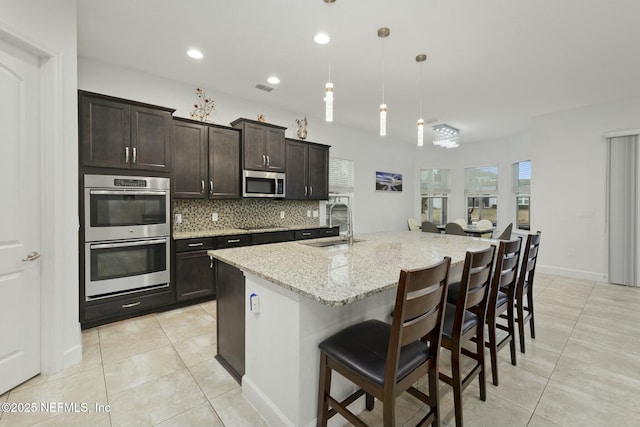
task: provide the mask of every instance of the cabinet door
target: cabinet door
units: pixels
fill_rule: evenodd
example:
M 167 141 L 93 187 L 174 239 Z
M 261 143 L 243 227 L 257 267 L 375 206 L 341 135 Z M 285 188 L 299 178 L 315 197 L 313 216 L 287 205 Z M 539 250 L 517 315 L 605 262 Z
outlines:
M 119 102 L 81 95 L 80 120 L 80 132 L 82 156 L 82 165 L 87 166 L 120 168 L 129 168 L 131 155 L 130 144 L 130 106 Z
M 308 173 L 308 144 L 302 142 L 287 140 L 286 145 L 286 199 L 306 199 L 308 194 L 308 185 L 307 181 Z
M 232 130 L 210 127 L 208 131 L 209 161 L 209 198 L 221 199 L 240 198 L 240 141 L 239 132 Z
M 207 251 L 194 251 L 190 252 L 176 253 L 175 258 L 175 276 L 177 297 L 177 301 L 182 301 L 207 296 L 215 295 L 215 272 L 213 262 L 207 254 Z
M 308 181 L 309 189 L 309 199 L 318 200 L 328 200 L 328 176 L 329 154 L 329 147 L 310 144 L 308 152 L 309 177 Z
M 207 159 L 208 151 L 206 134 L 207 128 L 203 125 L 178 121 L 173 121 L 174 133 L 174 138 L 173 143 L 174 149 L 173 161 L 173 198 L 207 198 L 208 190 L 208 184 Z
M 244 169 L 259 170 L 266 170 L 265 138 L 265 128 L 262 126 L 256 125 L 249 123 L 244 123 L 242 128 L 243 152 L 243 161 Z
M 171 114 L 166 111 L 161 111 L 143 107 L 132 106 L 131 117 L 131 167 L 135 169 L 150 170 L 162 170 L 167 171 L 170 169 L 171 129 Z
M 265 128 L 265 154 L 267 158 L 266 166 L 265 170 L 272 171 L 277 171 L 281 172 L 285 170 L 285 139 L 283 130 L 277 129 Z

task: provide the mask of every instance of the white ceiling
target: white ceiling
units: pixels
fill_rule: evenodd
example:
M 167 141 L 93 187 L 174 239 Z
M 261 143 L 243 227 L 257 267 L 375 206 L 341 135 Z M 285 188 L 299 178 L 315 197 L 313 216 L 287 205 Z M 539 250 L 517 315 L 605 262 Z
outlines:
M 526 127 L 531 117 L 557 111 L 640 95 L 640 0 L 355 0 L 338 0 L 330 6 L 321 0 L 78 0 L 78 56 L 109 62 L 278 107 L 319 119 L 324 117 L 323 95 L 331 61 L 331 78 L 335 86 L 335 123 L 377 132 L 377 111 L 382 99 L 383 57 L 385 66 L 385 100 L 388 107 L 388 138 L 414 144 L 421 91 L 424 120 L 438 119 L 462 130 L 463 144 L 511 135 Z M 282 80 L 270 94 L 253 88 L 274 74 Z M 324 47 L 313 43 L 313 37 L 320 29 L 330 32 L 332 42 Z M 199 62 L 185 56 L 187 48 L 198 47 L 206 57 Z M 421 52 L 429 56 L 422 69 L 422 92 L 419 83 L 420 68 L 414 57 Z M 376 31 L 386 25 L 392 33 L 383 43 Z

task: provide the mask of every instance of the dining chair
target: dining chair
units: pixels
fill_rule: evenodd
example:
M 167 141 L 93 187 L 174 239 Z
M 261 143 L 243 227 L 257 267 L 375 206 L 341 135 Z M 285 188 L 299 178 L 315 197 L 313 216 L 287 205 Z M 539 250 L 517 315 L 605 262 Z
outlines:
M 481 235 L 481 237 L 486 237 L 490 238 L 492 236 L 493 230 L 493 223 L 488 220 L 484 219 L 477 222 L 476 227 L 479 230 L 487 230 L 488 232 Z
M 458 293 L 456 304 L 447 302 L 442 336 L 442 346 L 451 351 L 451 377 L 440 371 L 439 379 L 452 386 L 453 390 L 455 418 L 457 427 L 463 427 L 463 420 L 462 393 L 477 376 L 479 383 L 480 399 L 486 402 L 486 391 L 484 345 L 484 328 L 491 277 L 491 273 L 496 247 L 492 245 L 488 248 L 480 251 L 470 251 L 466 253 L 463 271 Z M 462 378 L 462 364 L 461 356 L 466 356 L 474 361 L 473 366 L 466 376 Z M 463 348 L 463 344 L 470 341 L 475 341 L 475 352 L 467 347 Z M 465 364 L 465 371 L 470 368 Z M 469 311 L 472 307 L 475 312 Z
M 410 231 L 420 231 L 420 226 L 417 222 L 413 217 L 409 217 L 408 220 L 408 227 Z
M 464 236 L 466 235 L 464 231 L 462 226 L 457 223 L 453 222 L 449 223 L 447 223 L 445 227 L 445 234 L 459 235 Z
M 502 240 L 510 240 L 512 231 L 513 223 L 509 223 L 509 224 L 502 232 L 497 238 L 497 239 Z
M 457 218 L 452 221 L 453 222 L 459 224 L 462 228 L 466 227 L 468 224 L 466 220 L 462 218 Z
M 515 298 L 516 314 L 516 321 L 518 328 L 521 353 L 525 353 L 525 347 L 524 328 L 526 323 L 529 322 L 531 335 L 531 339 L 535 339 L 535 325 L 533 295 L 533 286 L 536 264 L 538 255 L 541 236 L 541 232 L 538 231 L 534 234 L 529 234 L 523 251 L 522 260 L 516 288 Z
M 437 225 L 429 221 L 423 221 L 421 226 L 422 232 L 439 233 L 441 232 Z
M 443 327 L 450 259 L 446 257 L 441 261 L 425 269 L 401 270 L 391 324 L 376 320 L 369 320 L 350 326 L 321 342 L 319 346 L 321 352 L 320 363 L 317 426 L 326 426 L 329 418 L 338 413 L 354 425 L 365 425 L 363 421 L 346 407 L 362 395 L 367 394 L 367 409 L 373 409 L 373 398 L 369 406 L 369 396 L 375 397 L 383 402 L 383 426 L 395 426 L 395 402 L 397 397 L 405 391 L 427 404 L 428 412 L 417 425 L 440 425 L 438 380 L 440 345 Z M 331 387 L 331 377 L 333 370 L 360 387 L 353 394 L 340 402 L 330 395 Z M 424 376 L 428 377 L 428 395 L 412 386 Z

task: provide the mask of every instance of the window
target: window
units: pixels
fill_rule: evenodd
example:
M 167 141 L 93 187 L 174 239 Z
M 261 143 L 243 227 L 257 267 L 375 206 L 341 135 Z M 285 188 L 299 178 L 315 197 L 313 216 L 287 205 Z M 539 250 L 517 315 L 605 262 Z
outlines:
M 516 228 L 523 230 L 530 230 L 530 192 L 531 170 L 531 161 L 523 161 L 513 164 L 513 188 L 516 199 Z
M 467 223 L 475 223 L 482 219 L 491 221 L 495 227 L 497 221 L 498 199 L 498 165 L 494 166 L 474 167 L 465 169 L 465 193 L 467 201 Z
M 354 161 L 350 160 L 331 157 L 329 161 L 329 191 L 333 193 L 352 193 L 354 186 Z
M 447 208 L 448 194 L 450 190 L 449 179 L 449 169 L 423 169 L 421 172 L 421 203 L 422 221 L 430 221 L 437 225 L 445 225 L 447 222 Z

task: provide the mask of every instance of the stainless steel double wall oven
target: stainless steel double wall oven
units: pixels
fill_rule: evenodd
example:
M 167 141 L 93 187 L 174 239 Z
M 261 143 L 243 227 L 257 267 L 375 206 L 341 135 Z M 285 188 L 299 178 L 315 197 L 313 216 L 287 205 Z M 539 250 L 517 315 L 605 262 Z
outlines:
M 170 178 L 105 175 L 84 175 L 85 297 L 87 301 L 150 289 L 157 289 L 169 286 L 170 278 Z

